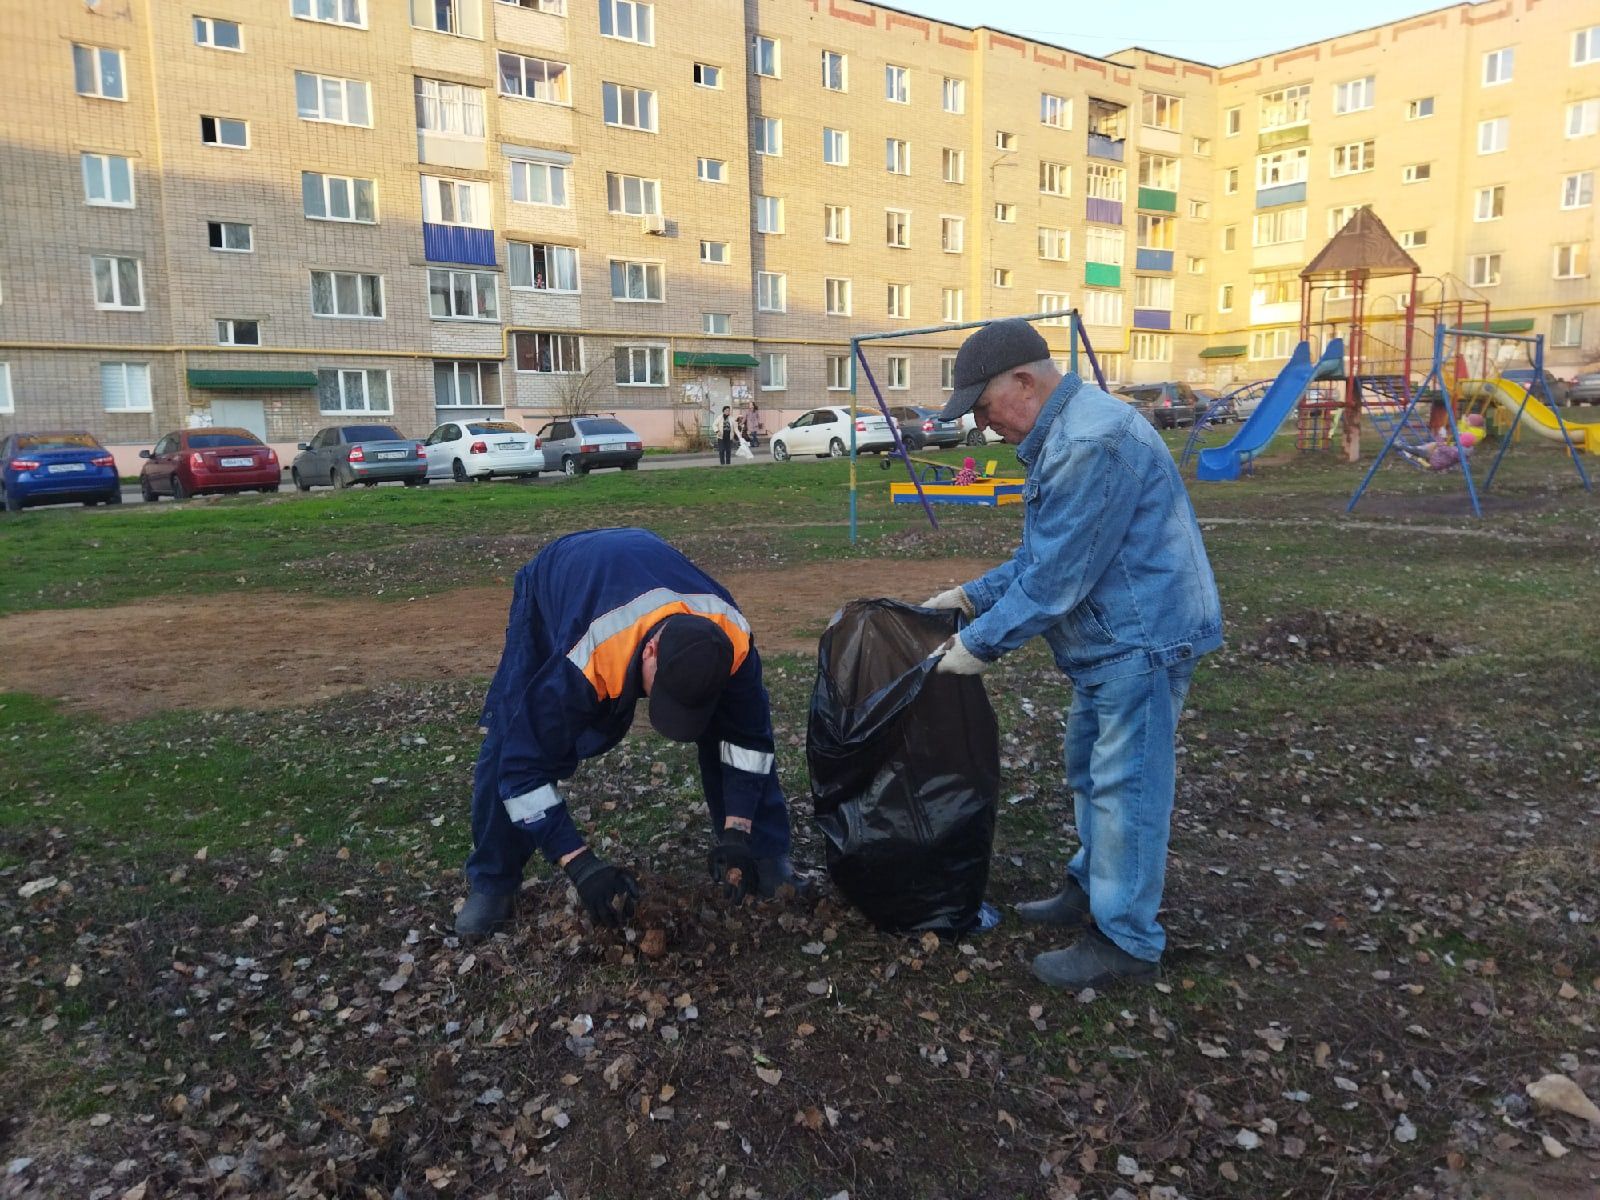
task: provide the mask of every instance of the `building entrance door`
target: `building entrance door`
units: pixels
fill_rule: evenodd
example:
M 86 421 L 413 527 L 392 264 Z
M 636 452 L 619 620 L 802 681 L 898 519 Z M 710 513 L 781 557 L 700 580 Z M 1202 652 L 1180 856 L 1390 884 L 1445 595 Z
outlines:
M 267 432 L 264 401 L 259 399 L 212 399 L 211 408 L 213 424 L 220 427 L 231 427 L 247 429 L 263 441 L 267 441 Z

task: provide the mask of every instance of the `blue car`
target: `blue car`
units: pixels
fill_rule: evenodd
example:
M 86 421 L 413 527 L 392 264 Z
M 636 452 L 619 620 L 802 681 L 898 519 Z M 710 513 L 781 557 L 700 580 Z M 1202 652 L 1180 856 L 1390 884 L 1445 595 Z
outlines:
M 89 505 L 102 503 L 117 504 L 122 502 L 121 481 L 114 457 L 92 434 L 81 431 L 13 433 L 0 442 L 0 483 L 7 512 L 17 512 L 29 505 L 63 502 L 77 502 Z

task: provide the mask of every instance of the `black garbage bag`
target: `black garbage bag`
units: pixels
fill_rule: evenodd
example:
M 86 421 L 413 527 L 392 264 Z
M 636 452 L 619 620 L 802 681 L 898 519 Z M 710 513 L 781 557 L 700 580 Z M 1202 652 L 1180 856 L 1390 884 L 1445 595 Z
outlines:
M 956 934 L 977 926 L 987 882 L 999 786 L 998 726 L 980 677 L 936 675 L 926 657 L 958 630 L 965 618 L 953 610 L 928 610 L 887 599 L 855 600 L 839 612 L 820 640 L 818 677 L 810 709 L 807 752 L 816 819 L 825 837 L 827 868 L 837 888 L 881 930 Z

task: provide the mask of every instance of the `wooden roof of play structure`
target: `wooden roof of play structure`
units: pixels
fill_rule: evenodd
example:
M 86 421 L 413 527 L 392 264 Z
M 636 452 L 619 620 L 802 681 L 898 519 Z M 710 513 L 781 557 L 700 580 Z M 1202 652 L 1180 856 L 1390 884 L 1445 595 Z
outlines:
M 1419 272 L 1419 266 L 1400 245 L 1369 206 L 1362 206 L 1356 212 L 1300 273 L 1301 279 L 1329 279 L 1349 275 L 1364 275 L 1368 277 L 1383 277 Z

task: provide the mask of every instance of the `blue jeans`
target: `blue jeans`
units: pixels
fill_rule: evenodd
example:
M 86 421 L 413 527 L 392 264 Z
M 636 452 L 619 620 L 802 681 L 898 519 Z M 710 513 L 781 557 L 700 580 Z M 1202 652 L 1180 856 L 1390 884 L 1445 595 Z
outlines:
M 1089 896 L 1091 912 L 1099 931 L 1129 954 L 1149 962 L 1161 958 L 1166 934 L 1157 919 L 1162 897 L 1175 787 L 1175 735 L 1194 667 L 1188 662 L 1075 687 L 1065 738 L 1066 777 L 1074 797 L 1076 825 L 1082 847 L 1067 865 L 1069 874 Z

